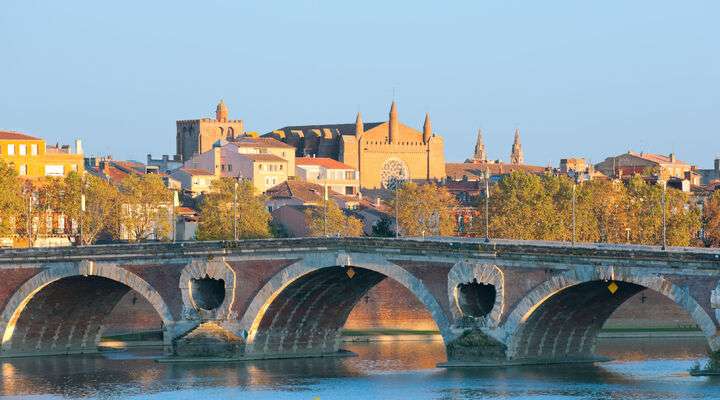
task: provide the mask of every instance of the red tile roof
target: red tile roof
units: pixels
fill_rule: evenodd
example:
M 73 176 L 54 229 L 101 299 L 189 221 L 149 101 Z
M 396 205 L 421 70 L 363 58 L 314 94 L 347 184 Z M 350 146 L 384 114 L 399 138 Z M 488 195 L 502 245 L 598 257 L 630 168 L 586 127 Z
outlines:
M 230 142 L 240 147 L 256 147 L 271 148 L 273 147 L 278 148 L 295 148 L 274 138 L 266 137 L 256 137 L 242 136 L 231 140 Z
M 335 169 L 354 170 L 354 168 L 348 165 L 333 159 L 324 157 L 299 157 L 295 159 L 296 165 L 321 166 L 328 169 Z
M 461 180 L 466 177 L 469 180 L 475 180 L 482 179 L 483 174 L 487 170 L 493 175 L 509 174 L 515 171 L 523 171 L 538 174 L 544 173 L 547 169 L 546 167 L 519 164 L 499 163 L 490 162 L 486 163 L 446 163 L 446 175 L 450 178 L 456 180 Z
M 196 168 L 190 168 L 184 167 L 180 169 L 180 170 L 192 176 L 213 175 L 214 175 L 214 173 L 204 169 Z
M 265 193 L 269 198 L 295 198 L 307 203 L 313 203 L 318 204 L 323 201 L 324 193 L 324 187 L 318 184 L 302 181 L 293 181 L 286 181 L 267 190 Z M 331 196 L 339 195 L 339 194 L 329 189 L 328 190 L 328 195 Z
M 275 162 L 286 161 L 286 160 L 278 156 L 271 154 L 241 154 L 241 156 L 245 157 L 253 161 L 271 161 Z
M 28 135 L 23 133 L 12 131 L 0 131 L 0 140 L 42 140 L 42 139 Z
M 641 152 L 639 153 L 633 151 L 629 151 L 628 154 L 653 162 L 660 164 L 665 164 L 672 163 L 671 157 L 667 156 L 658 154 Z M 675 159 L 674 164 L 686 164 L 685 162 Z

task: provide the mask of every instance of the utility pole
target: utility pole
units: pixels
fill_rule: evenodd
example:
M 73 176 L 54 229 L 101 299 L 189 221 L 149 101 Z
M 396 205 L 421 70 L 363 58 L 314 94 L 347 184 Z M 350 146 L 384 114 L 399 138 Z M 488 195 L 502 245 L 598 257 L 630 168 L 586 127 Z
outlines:
M 399 218 L 399 193 L 398 191 L 399 187 L 399 183 L 397 182 L 395 183 L 394 192 L 395 196 L 394 203 L 396 224 L 395 231 L 395 238 L 399 238 L 400 225 Z
M 238 182 L 239 181 L 235 180 L 234 185 L 233 207 L 233 237 L 236 242 L 238 239 L 237 212 L 237 198 Z
M 177 191 L 173 189 L 172 194 L 172 205 L 171 203 L 172 215 L 171 219 L 172 227 L 172 243 L 176 242 L 176 207 L 179 205 L 177 199 Z

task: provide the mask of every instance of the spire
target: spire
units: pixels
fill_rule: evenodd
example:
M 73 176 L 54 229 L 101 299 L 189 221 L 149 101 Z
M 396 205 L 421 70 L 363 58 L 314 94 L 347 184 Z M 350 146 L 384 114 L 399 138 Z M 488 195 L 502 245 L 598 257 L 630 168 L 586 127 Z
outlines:
M 227 122 L 228 116 L 228 109 L 223 100 L 221 99 L 216 108 L 216 120 L 219 122 Z
M 474 151 L 473 160 L 475 162 L 487 162 L 487 155 L 485 147 L 483 140 L 482 129 L 478 129 L 476 142 Z
M 364 127 L 361 114 L 362 113 L 358 112 L 356 117 L 355 126 L 355 133 L 356 137 L 360 137 L 364 132 Z
M 424 122 L 423 127 L 423 141 L 424 143 L 428 143 L 432 135 L 432 127 L 429 115 L 429 113 L 426 113 Z
M 520 133 L 519 128 L 516 128 L 515 133 L 510 159 L 511 164 L 524 164 L 524 157 L 520 141 Z
M 389 116 L 389 142 L 393 143 L 398 139 L 399 135 L 399 127 L 397 107 L 394 100 L 391 105 Z

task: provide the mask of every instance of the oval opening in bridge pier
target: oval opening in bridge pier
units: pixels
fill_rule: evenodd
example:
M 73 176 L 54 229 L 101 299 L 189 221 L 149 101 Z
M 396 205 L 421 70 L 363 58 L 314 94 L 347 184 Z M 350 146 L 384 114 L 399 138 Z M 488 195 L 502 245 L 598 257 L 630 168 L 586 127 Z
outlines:
M 206 275 L 204 278 L 191 280 L 191 292 L 193 303 L 199 308 L 206 310 L 213 310 L 219 307 L 224 302 L 225 296 L 225 283 L 223 279 L 213 279 Z
M 470 316 L 477 318 L 483 317 L 489 314 L 492 310 L 494 306 L 496 298 L 496 290 L 494 285 L 489 284 L 479 283 L 474 278 L 473 282 L 458 285 L 458 294 L 457 298 L 459 307 L 463 315 Z

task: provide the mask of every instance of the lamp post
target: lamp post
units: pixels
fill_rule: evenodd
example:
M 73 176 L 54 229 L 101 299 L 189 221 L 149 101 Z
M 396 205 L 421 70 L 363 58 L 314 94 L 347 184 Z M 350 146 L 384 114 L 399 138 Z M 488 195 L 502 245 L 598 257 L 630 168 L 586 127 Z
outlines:
M 395 197 L 394 201 L 395 215 L 395 220 L 396 224 L 395 229 L 395 238 L 399 238 L 400 225 L 399 218 L 399 194 L 398 190 L 400 185 L 399 182 L 395 182 L 394 187 L 394 191 Z
M 172 230 L 172 243 L 176 242 L 176 226 L 177 222 L 176 215 L 176 208 L 179 204 L 178 193 L 177 195 L 177 190 L 172 190 L 172 202 L 171 206 L 172 214 L 171 218 Z
M 489 188 L 489 178 L 490 174 L 487 168 L 484 175 L 485 185 L 485 242 L 488 243 L 490 242 L 489 237 L 489 199 L 490 195 Z
M 665 180 L 661 180 L 662 188 L 661 204 L 662 210 L 662 250 L 666 250 L 667 245 L 666 230 L 666 197 L 667 183 Z
M 233 206 L 233 235 L 234 241 L 238 241 L 238 236 L 237 215 L 237 196 L 238 184 L 238 180 L 235 180 L 234 185 Z

